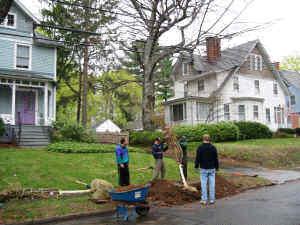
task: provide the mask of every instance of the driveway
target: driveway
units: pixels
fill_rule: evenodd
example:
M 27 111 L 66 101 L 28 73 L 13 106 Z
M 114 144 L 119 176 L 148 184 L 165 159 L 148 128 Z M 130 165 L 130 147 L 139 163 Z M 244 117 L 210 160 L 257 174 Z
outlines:
M 77 220 L 60 223 L 56 223 L 56 225 L 82 225 L 80 224 L 95 225 L 136 224 L 161 225 L 170 225 L 174 224 L 179 225 L 221 225 L 219 224 L 233 225 L 300 225 L 300 181 L 295 181 L 284 184 L 248 191 L 230 198 L 219 200 L 215 205 L 204 207 L 200 206 L 199 203 L 195 203 L 178 207 L 168 208 L 154 208 L 146 218 L 137 220 L 136 223 L 118 223 L 111 217 L 102 218 L 94 217 L 87 219 Z

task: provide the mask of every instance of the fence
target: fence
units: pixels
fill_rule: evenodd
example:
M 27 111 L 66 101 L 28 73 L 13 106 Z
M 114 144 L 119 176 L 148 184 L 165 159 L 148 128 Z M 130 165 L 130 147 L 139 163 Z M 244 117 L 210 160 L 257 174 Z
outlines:
M 97 132 L 96 135 L 96 141 L 100 143 L 105 143 L 116 144 L 121 142 L 119 141 L 123 138 L 126 138 L 129 142 L 129 133 L 127 132 L 116 133 L 106 132 Z

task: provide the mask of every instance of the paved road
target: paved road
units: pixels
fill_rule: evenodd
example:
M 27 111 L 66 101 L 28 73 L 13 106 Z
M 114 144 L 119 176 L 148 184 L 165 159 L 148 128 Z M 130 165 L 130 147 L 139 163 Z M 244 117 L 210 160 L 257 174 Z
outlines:
M 72 221 L 56 224 L 57 225 L 83 225 L 81 224 L 94 225 L 137 224 L 146 225 L 198 225 L 204 224 L 205 225 L 300 225 L 300 181 L 295 181 L 286 184 L 263 188 L 256 190 L 252 190 L 230 198 L 219 200 L 214 206 L 202 207 L 197 203 L 195 203 L 179 207 L 158 209 L 153 209 L 146 219 L 139 220 L 135 223 L 118 223 L 113 220 L 113 218 L 101 218 L 97 217 L 81 220 Z

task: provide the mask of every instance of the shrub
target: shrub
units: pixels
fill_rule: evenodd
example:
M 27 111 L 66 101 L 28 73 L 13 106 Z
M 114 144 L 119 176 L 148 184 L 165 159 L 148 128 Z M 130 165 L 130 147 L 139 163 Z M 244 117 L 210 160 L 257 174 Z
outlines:
M 268 127 L 266 125 L 256 122 L 241 121 L 239 122 L 235 122 L 235 125 L 237 125 L 239 129 L 240 133 L 240 138 L 241 140 L 248 139 L 255 139 L 266 138 L 270 138 L 272 137 L 272 133 Z
M 296 135 L 299 136 L 300 136 L 300 128 L 296 128 L 295 131 Z
M 74 122 L 63 122 L 59 121 L 54 123 L 54 125 L 53 129 L 51 133 L 51 139 L 56 142 L 59 141 L 70 141 L 87 142 L 89 143 L 94 142 L 94 136 L 92 132 L 86 129 L 82 126 L 81 125 Z
M 290 138 L 294 137 L 294 134 L 290 134 L 282 132 L 277 131 L 278 132 L 276 132 L 273 134 L 273 138 Z
M 131 131 L 129 135 L 129 138 L 130 144 L 137 145 L 141 145 L 148 146 L 153 144 L 154 139 L 158 137 L 163 138 L 163 135 L 161 131 Z
M 291 134 L 295 134 L 295 129 L 289 128 L 280 128 L 276 131 L 280 133 Z
M 47 150 L 52 152 L 69 153 L 111 153 L 115 151 L 115 149 L 116 145 L 110 144 L 100 144 L 92 143 L 72 142 L 57 142 L 49 145 L 48 144 Z M 138 151 L 138 149 L 130 147 L 129 149 L 131 152 L 134 151 Z
M 3 134 L 4 136 L 5 131 L 5 127 L 4 122 L 2 118 L 0 118 L 0 138 Z
M 235 141 L 239 139 L 239 130 L 237 126 L 233 123 L 225 122 L 220 122 L 222 123 L 210 124 L 199 124 L 195 126 L 188 125 L 180 126 L 176 126 L 172 129 L 178 137 L 185 136 L 187 137 L 188 141 L 199 141 L 204 134 L 208 134 L 211 136 L 212 140 L 216 142 L 229 141 Z

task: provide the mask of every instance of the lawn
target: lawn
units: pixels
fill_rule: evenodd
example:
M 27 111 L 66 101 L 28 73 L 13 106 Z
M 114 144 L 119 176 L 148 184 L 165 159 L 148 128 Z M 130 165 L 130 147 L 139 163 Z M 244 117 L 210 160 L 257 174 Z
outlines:
M 117 172 L 114 153 L 90 154 L 67 154 L 50 152 L 43 150 L 26 150 L 0 149 L 0 191 L 14 185 L 20 185 L 25 188 L 41 188 L 76 189 L 80 189 L 83 187 L 75 182 L 75 180 L 80 180 L 88 183 L 95 178 L 103 179 L 108 181 L 117 186 Z M 131 182 L 136 184 L 150 181 L 152 174 L 152 170 L 135 171 L 138 169 L 153 166 L 154 162 L 151 155 L 144 153 L 131 152 L 130 157 Z M 179 180 L 179 173 L 177 164 L 174 160 L 166 158 L 165 160 L 167 169 L 167 179 L 175 180 Z M 198 175 L 191 166 L 189 172 L 191 179 L 197 179 Z
M 279 139 L 264 139 L 248 140 L 235 142 L 219 143 L 214 143 L 219 152 L 220 158 L 227 159 L 231 159 L 239 161 L 246 163 L 253 163 L 253 165 L 268 167 L 273 168 L 292 168 L 300 166 L 300 138 L 283 138 Z M 200 143 L 193 142 L 189 143 L 190 157 L 194 157 L 196 148 Z

